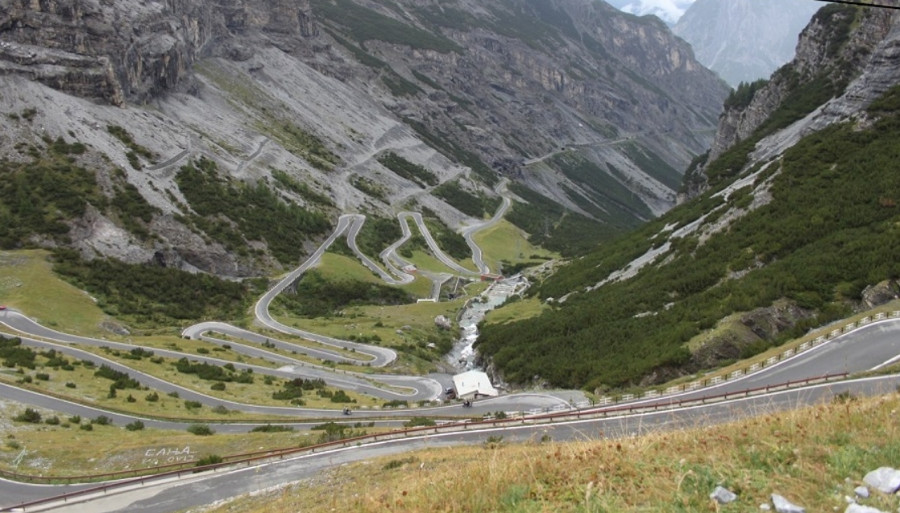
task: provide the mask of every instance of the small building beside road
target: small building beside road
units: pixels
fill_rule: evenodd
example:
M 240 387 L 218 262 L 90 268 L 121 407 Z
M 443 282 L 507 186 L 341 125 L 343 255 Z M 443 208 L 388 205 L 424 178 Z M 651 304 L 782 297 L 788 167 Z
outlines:
M 453 380 L 456 397 L 464 400 L 473 399 L 479 396 L 487 396 L 494 397 L 499 395 L 498 390 L 494 388 L 487 374 L 481 371 L 472 370 L 459 374 L 453 376 Z

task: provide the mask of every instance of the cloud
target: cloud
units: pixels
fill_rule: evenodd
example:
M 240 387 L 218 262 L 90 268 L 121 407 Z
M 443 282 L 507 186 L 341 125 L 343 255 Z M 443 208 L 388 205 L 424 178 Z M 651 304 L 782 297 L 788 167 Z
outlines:
M 622 6 L 620 10 L 638 15 L 654 14 L 670 24 L 677 22 L 694 0 L 634 0 Z

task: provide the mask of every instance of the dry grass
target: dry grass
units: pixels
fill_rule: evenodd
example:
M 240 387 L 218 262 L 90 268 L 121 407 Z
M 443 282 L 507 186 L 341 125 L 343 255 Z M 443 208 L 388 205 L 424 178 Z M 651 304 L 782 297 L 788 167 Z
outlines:
M 322 431 L 305 431 L 270 433 L 215 434 L 211 436 L 197 436 L 186 431 L 150 429 L 129 431 L 118 425 L 94 425 L 91 431 L 81 429 L 67 416 L 59 416 L 60 425 L 34 424 L 15 422 L 10 419 L 23 412 L 26 406 L 11 402 L 0 401 L 0 425 L 4 437 L 0 445 L 0 468 L 28 475 L 38 475 L 58 477 L 106 473 L 188 461 L 195 461 L 210 455 L 235 455 L 277 448 L 295 447 L 317 442 Z M 53 416 L 52 412 L 41 410 L 45 420 Z M 372 433 L 383 429 L 367 427 L 360 429 Z M 81 424 L 87 424 L 90 419 L 82 418 Z
M 637 438 L 566 443 L 491 444 L 475 447 L 429 450 L 340 467 L 309 482 L 301 482 L 277 491 L 240 499 L 205 511 L 213 513 L 352 512 L 707 512 L 759 511 L 759 504 L 767 502 L 771 493 L 778 493 L 811 511 L 844 511 L 844 495 L 851 496 L 866 472 L 882 466 L 897 466 L 900 456 L 900 393 L 884 397 L 836 402 L 784 413 L 769 414 L 722 426 L 654 434 Z M 738 494 L 739 500 L 729 505 L 715 505 L 708 496 L 719 483 Z M 873 490 L 873 497 L 864 503 L 888 511 L 898 511 L 900 497 L 886 497 Z

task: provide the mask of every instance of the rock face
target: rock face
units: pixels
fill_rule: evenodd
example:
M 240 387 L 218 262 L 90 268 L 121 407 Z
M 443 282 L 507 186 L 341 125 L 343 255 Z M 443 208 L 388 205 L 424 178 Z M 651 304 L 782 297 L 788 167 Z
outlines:
M 180 0 L 142 2 L 139 6 L 129 2 L 104 2 L 88 0 L 59 1 L 1 0 L 0 8 L 0 32 L 4 37 L 4 44 L 0 49 L 0 64 L 6 73 L 17 72 L 74 95 L 121 105 L 126 101 L 142 103 L 189 82 L 192 64 L 200 57 L 222 49 L 212 45 L 230 36 L 264 29 L 274 33 L 296 37 L 316 35 L 307 4 L 283 0 L 264 4 L 235 0 L 216 3 Z
M 767 83 L 751 91 L 744 100 L 732 98 L 726 103 L 708 158 L 711 162 L 742 141 L 755 140 L 786 126 L 789 121 L 800 121 L 815 108 L 832 98 L 831 102 L 798 124 L 818 128 L 856 112 L 882 94 L 896 81 L 900 71 L 900 60 L 897 49 L 900 44 L 900 32 L 897 27 L 898 14 L 886 9 L 856 9 L 831 5 L 820 10 L 801 34 L 794 60 L 774 73 Z M 705 168 L 701 166 L 689 172 L 685 180 L 686 197 L 693 197 L 706 189 Z M 769 154 L 776 153 L 798 139 L 804 131 L 799 127 L 774 136 Z M 762 126 L 778 110 L 786 111 L 780 125 Z
M 775 0 L 698 0 L 691 5 L 673 28 L 674 32 L 691 44 L 698 60 L 717 73 L 735 88 L 742 82 L 749 82 L 768 77 L 778 68 L 793 58 L 799 34 L 821 5 L 814 2 L 786 2 Z

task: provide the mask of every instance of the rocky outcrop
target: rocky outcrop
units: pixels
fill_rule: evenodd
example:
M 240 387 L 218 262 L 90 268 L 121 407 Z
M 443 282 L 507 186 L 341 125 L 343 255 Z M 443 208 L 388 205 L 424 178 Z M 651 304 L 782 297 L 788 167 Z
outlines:
M 840 96 L 850 81 L 861 74 L 879 43 L 883 41 L 890 31 L 892 15 L 884 10 L 873 9 L 861 11 L 851 8 L 828 8 L 817 13 L 801 35 L 794 60 L 774 74 L 768 84 L 756 92 L 749 104 L 726 110 L 720 119 L 717 133 L 710 152 L 710 159 L 714 159 L 738 142 L 749 138 L 784 102 L 793 93 L 817 80 L 830 82 L 834 87 L 833 96 Z
M 900 283 L 894 280 L 888 280 L 875 285 L 866 287 L 861 294 L 862 301 L 861 310 L 870 309 L 885 304 L 896 299 L 900 298 Z
M 137 5 L 132 2 L 100 2 L 93 0 L 58 1 L 0 0 L 0 32 L 4 40 L 0 52 L 0 72 L 23 74 L 57 89 L 82 97 L 119 105 L 126 101 L 142 103 L 165 92 L 189 86 L 193 63 L 201 56 L 230 48 L 229 39 L 256 31 L 296 37 L 313 36 L 317 34 L 307 2 L 248 2 L 236 0 L 216 4 L 186 0 L 150 1 Z
M 862 9 L 832 5 L 820 10 L 801 34 L 794 59 L 774 73 L 768 83 L 754 91 L 749 99 L 729 103 L 720 117 L 716 134 L 710 150 L 707 165 L 740 142 L 752 139 L 757 140 L 811 113 L 812 117 L 807 120 L 808 130 L 817 129 L 855 113 L 885 92 L 897 80 L 900 58 L 897 54 L 898 15 L 887 9 Z M 705 165 L 692 170 L 685 178 L 686 190 L 685 198 L 695 197 L 706 189 Z M 771 151 L 762 150 L 768 157 L 779 152 L 797 140 L 803 130 L 793 130 L 774 136 L 777 142 L 770 143 Z M 783 114 L 778 124 L 769 118 L 780 109 Z M 819 112 L 812 112 L 831 98 L 835 98 Z M 758 132 L 763 127 L 766 133 Z

